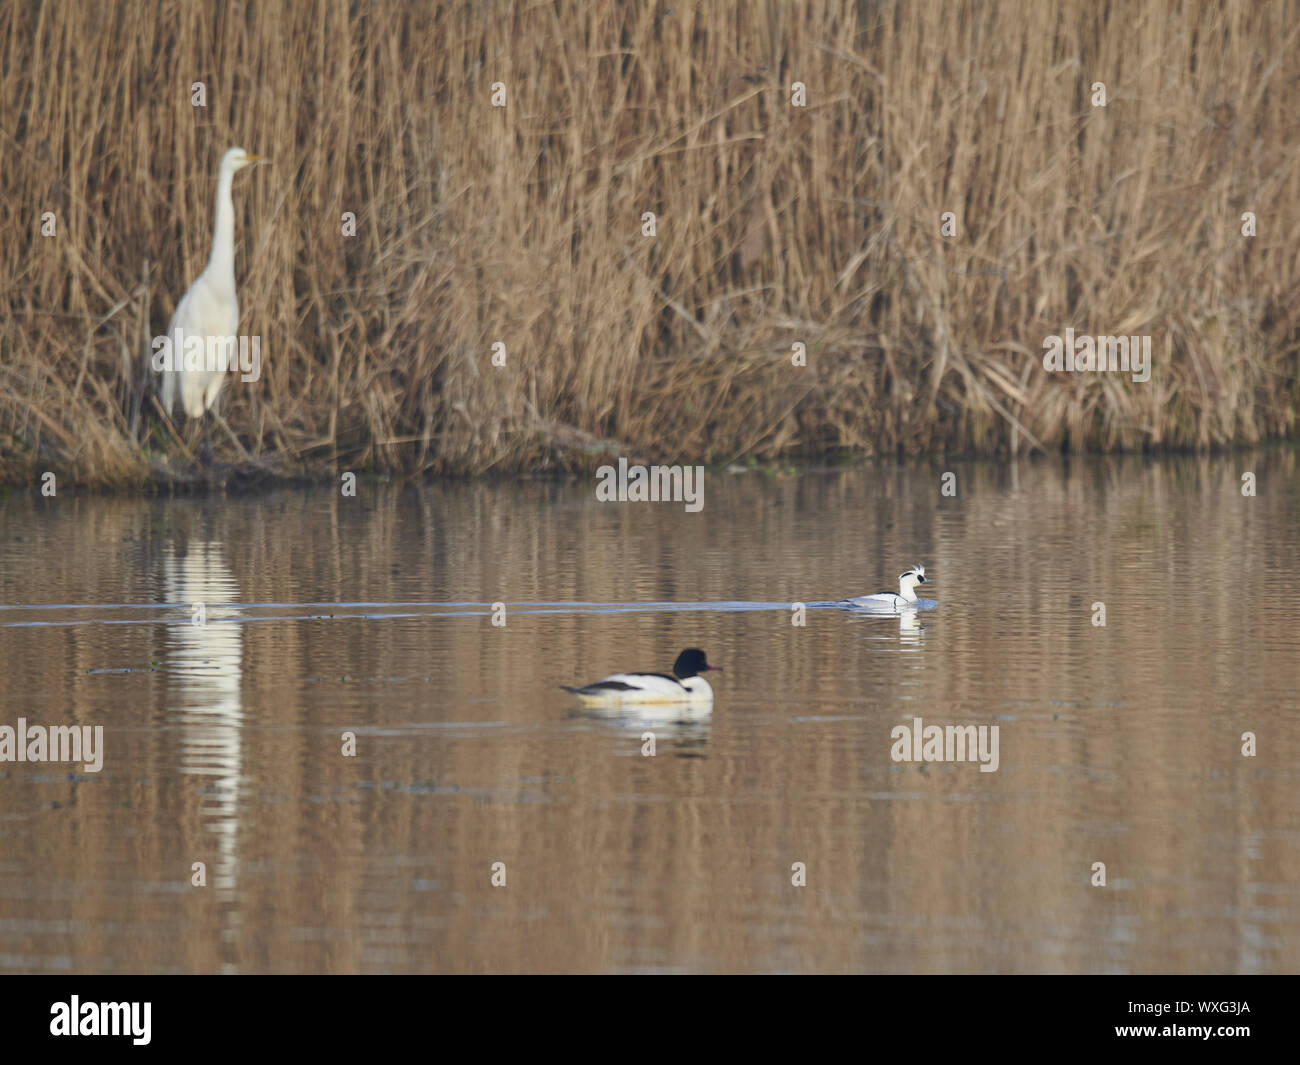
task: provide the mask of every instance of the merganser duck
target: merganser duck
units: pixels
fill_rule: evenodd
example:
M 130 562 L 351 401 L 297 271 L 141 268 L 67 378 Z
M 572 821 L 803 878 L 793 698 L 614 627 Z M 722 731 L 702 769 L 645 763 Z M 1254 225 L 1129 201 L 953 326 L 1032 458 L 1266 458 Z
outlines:
M 722 668 L 709 665 L 704 651 L 696 648 L 687 648 L 677 657 L 671 674 L 647 673 L 625 673 L 615 674 L 581 687 L 561 686 L 564 690 L 577 694 L 588 704 L 613 705 L 652 703 L 711 703 L 713 698 L 712 688 L 700 674 Z
M 894 611 L 914 609 L 920 604 L 915 591 L 916 585 L 926 583 L 925 570 L 923 566 L 917 565 L 905 571 L 899 578 L 899 594 L 883 593 L 846 599 L 842 601 L 843 605 L 876 610 Z

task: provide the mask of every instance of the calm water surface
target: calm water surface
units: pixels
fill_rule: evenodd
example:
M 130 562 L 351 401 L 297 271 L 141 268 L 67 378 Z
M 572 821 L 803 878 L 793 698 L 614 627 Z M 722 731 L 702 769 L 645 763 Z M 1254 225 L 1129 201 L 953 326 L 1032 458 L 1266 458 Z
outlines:
M 700 514 L 676 504 L 600 504 L 584 482 L 361 487 L 355 500 L 324 490 L 196 500 L 8 496 L 0 505 L 0 724 L 103 725 L 104 767 L 0 762 L 0 972 L 438 972 L 443 971 L 1296 972 L 1300 963 L 1300 476 L 1292 451 L 1223 458 L 889 467 L 784 476 L 708 474 Z M 560 687 L 626 668 L 665 669 L 691 644 L 717 664 L 714 711 L 681 719 L 584 712 Z M 890 729 L 919 717 L 926 723 L 999 726 L 1000 767 L 892 762 Z M 923 562 L 938 609 L 900 620 L 812 606 L 798 628 L 790 604 L 895 589 L 900 571 Z M 940 497 L 943 470 L 957 473 L 957 497 Z M 1257 497 L 1242 497 L 1242 472 L 1258 475 Z M 191 886 L 193 863 L 206 863 L 206 887 Z M 1256 734 L 1257 755 L 1242 756 L 1242 733 Z M 795 862 L 805 863 L 807 887 L 791 886 Z

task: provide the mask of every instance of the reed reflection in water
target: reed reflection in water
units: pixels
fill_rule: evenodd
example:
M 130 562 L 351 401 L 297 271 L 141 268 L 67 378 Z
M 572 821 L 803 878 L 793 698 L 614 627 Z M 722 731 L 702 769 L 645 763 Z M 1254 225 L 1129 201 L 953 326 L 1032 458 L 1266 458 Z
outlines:
M 1278 972 L 1300 968 L 1300 678 L 1299 482 L 1294 451 L 1264 451 L 1234 457 L 887 466 L 776 477 L 709 473 L 705 509 L 596 502 L 591 482 L 366 486 L 355 500 L 321 489 L 217 500 L 11 497 L 0 503 L 0 656 L 8 679 L 0 721 L 105 725 L 105 768 L 0 764 L 0 967 L 15 971 L 483 971 Z M 718 666 L 711 714 L 587 711 L 558 688 L 626 669 L 666 670 L 682 647 L 701 646 Z M 1001 728 L 1000 768 L 892 761 L 890 730 L 914 721 Z M 937 609 L 876 618 L 818 604 L 895 587 L 899 571 L 923 562 Z M 190 886 L 193 862 L 208 863 L 208 887 Z M 939 495 L 944 470 L 957 473 L 958 496 Z M 1257 474 L 1258 496 L 1241 495 L 1242 472 Z M 491 886 L 492 863 L 505 862 L 507 886 Z M 1092 887 L 1094 862 L 1106 863 L 1107 887 Z M 791 886 L 793 863 L 807 867 L 807 887 Z M 1242 757 L 1245 732 L 1256 735 L 1257 755 Z

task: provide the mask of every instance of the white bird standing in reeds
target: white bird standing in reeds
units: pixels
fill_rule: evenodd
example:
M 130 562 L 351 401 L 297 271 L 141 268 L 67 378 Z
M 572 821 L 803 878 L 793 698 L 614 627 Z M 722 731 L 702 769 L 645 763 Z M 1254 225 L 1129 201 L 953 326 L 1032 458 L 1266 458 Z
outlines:
M 168 328 L 168 336 L 174 344 L 177 336 L 205 338 L 205 351 L 213 351 L 211 338 L 235 338 L 238 331 L 239 315 L 234 266 L 234 210 L 232 198 L 232 182 L 236 172 L 258 161 L 261 157 L 234 146 L 224 154 L 220 165 L 216 199 L 213 246 L 207 266 L 178 303 Z M 188 419 L 204 419 L 205 449 L 209 455 L 207 410 L 221 418 L 215 407 L 227 373 L 206 363 L 200 367 L 184 368 L 184 351 L 173 349 L 174 370 L 162 370 L 160 396 L 162 408 L 171 416 L 178 393 Z

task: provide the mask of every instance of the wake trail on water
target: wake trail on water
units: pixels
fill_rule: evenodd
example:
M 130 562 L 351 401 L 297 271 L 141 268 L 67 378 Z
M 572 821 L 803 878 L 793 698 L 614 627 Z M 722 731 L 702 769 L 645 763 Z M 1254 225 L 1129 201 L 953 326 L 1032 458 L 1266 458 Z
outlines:
M 490 616 L 502 606 L 510 616 L 537 614 L 580 615 L 691 612 L 734 612 L 791 611 L 797 604 L 792 601 L 624 601 L 620 602 L 548 601 L 486 603 L 463 601 L 439 602 L 376 602 L 370 601 L 327 603 L 226 602 L 221 600 L 204 602 L 205 624 L 221 624 L 281 621 L 359 620 L 398 620 Z M 63 627 L 91 625 L 193 625 L 193 603 L 132 603 L 98 604 L 0 604 L 0 627 Z M 811 601 L 800 604 L 807 609 L 845 609 L 841 601 Z

